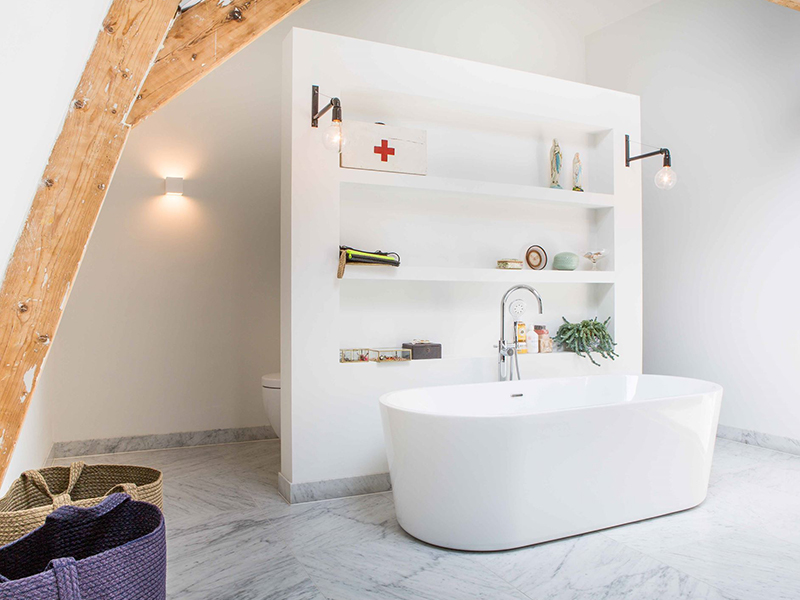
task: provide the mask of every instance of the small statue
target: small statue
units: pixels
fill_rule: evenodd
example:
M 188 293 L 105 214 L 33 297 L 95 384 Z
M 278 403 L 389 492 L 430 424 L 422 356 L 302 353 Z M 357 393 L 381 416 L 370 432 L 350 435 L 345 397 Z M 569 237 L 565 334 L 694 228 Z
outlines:
M 605 257 L 607 253 L 605 249 L 602 249 L 597 251 L 590 251 L 585 253 L 584 257 L 588 259 L 592 262 L 592 271 L 597 271 L 597 261 Z
M 582 167 L 580 158 L 579 153 L 575 153 L 573 161 L 573 191 L 577 191 L 582 192 L 584 191 L 581 185 Z
M 550 152 L 550 188 L 561 189 L 560 180 L 560 175 L 562 167 L 562 156 L 560 148 L 556 139 L 554 139 Z

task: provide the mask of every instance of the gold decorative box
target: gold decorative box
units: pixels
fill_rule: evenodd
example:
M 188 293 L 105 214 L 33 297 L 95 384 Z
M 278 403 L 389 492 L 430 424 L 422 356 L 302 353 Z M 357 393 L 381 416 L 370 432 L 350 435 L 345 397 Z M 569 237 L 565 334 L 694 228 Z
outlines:
M 504 270 L 523 270 L 523 261 L 519 259 L 501 259 L 497 261 L 497 268 Z

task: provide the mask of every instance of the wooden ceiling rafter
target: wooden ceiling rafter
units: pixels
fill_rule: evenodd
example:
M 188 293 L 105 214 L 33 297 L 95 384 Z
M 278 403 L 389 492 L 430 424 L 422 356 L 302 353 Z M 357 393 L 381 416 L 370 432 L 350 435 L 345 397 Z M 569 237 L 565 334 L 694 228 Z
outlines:
M 250 0 L 236 3 L 206 0 L 189 8 L 173 26 L 149 74 L 127 122 L 134 127 L 156 110 L 187 89 L 211 71 L 222 64 L 309 0 Z
M 210 72 L 309 0 L 245 0 L 234 4 L 231 0 L 206 0 L 181 14 L 176 0 L 112 0 L 38 187 L 21 234 L 10 259 L 0 289 L 0 482 L 5 475 L 46 357 L 56 332 L 89 240 L 131 128 Z
M 800 0 L 769 0 L 769 1 L 782 6 L 796 10 L 800 11 Z

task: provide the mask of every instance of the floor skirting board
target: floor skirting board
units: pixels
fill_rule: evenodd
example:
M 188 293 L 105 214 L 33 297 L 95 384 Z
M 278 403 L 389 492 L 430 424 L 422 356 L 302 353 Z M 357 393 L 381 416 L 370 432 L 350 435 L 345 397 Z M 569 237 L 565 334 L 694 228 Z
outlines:
M 391 490 L 390 478 L 388 473 L 352 477 L 346 478 L 294 484 L 288 481 L 280 472 L 278 478 L 278 490 L 282 497 L 291 504 L 310 502 L 366 494 L 383 492 Z M 793 439 L 720 425 L 718 429 L 718 437 L 756 446 L 793 454 L 800 455 L 800 440 Z
M 769 434 L 727 426 L 719 425 L 717 435 L 718 437 L 742 443 L 761 447 L 791 454 L 800 455 L 800 440 Z
M 46 467 L 51 466 L 53 461 L 55 458 L 55 445 L 51 445 L 50 450 L 46 459 L 42 467 Z
M 252 441 L 278 438 L 271 426 L 266 426 L 210 430 L 191 432 L 185 432 L 99 439 L 62 442 L 56 442 L 51 453 L 54 458 L 60 458 L 150 450 L 198 446 Z
M 283 475 L 279 473 L 278 491 L 285 500 L 291 504 L 308 502 L 389 491 L 391 487 L 389 474 L 385 473 L 322 481 L 301 483 L 294 484 L 285 479 Z

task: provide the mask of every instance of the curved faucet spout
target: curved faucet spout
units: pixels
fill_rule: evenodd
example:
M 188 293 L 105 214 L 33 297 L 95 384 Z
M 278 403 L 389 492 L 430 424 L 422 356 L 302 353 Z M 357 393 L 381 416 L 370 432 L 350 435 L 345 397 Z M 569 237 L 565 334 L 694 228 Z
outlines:
M 504 295 L 501 302 L 501 336 L 498 344 L 499 358 L 499 375 L 501 381 L 509 379 L 513 379 L 513 373 L 511 369 L 506 370 L 506 359 L 514 356 L 516 359 L 516 337 L 513 344 L 506 342 L 505 335 L 506 329 L 505 324 L 506 304 L 511 294 L 520 290 L 525 290 L 531 293 L 536 299 L 538 303 L 539 314 L 543 314 L 543 304 L 541 296 L 535 288 L 524 284 L 519 284 L 509 289 Z M 519 369 L 517 365 L 517 378 L 520 379 Z
M 501 305 L 501 340 L 505 340 L 505 311 L 506 303 L 511 294 L 522 289 L 529 291 L 537 299 L 539 310 L 539 314 L 543 314 L 543 304 L 541 296 L 535 288 L 524 284 L 519 284 L 509 289 L 502 298 Z

